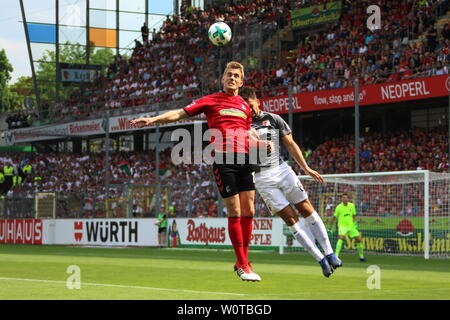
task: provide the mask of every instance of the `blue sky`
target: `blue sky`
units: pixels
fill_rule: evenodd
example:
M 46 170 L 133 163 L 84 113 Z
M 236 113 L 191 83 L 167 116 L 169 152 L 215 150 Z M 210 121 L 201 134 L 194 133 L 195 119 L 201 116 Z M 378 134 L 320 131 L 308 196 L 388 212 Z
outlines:
M 7 56 L 11 63 L 14 69 L 10 83 L 14 83 L 19 76 L 31 76 L 31 71 L 23 26 L 19 0 L 0 0 L 0 49 L 5 49 Z M 55 0 L 24 0 L 24 4 L 26 8 L 27 20 L 35 22 L 46 22 L 50 19 L 54 19 Z M 150 10 L 157 13 L 166 14 L 172 13 L 173 0 L 149 0 Z M 71 5 L 76 5 L 85 0 L 60 0 L 60 12 L 64 12 L 67 7 Z M 129 11 L 133 6 L 132 2 L 142 3 L 143 0 L 120 0 L 130 7 Z M 116 0 L 91 0 L 91 3 L 105 3 L 105 5 Z M 151 28 L 152 24 L 150 21 L 149 25 Z

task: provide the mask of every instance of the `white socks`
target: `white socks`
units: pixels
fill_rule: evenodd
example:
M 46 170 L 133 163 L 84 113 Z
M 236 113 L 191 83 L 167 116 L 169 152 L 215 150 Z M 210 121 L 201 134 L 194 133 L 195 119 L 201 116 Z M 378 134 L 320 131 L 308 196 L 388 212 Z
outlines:
M 322 220 L 316 211 L 314 211 L 309 217 L 305 218 L 305 222 L 306 221 L 308 226 L 315 238 L 319 243 L 323 249 L 326 255 L 333 253 L 333 250 L 331 246 L 326 228 Z
M 302 226 L 300 221 L 289 227 L 294 236 L 301 245 L 319 262 L 324 258 L 323 254 L 321 252 L 312 240 L 310 239 L 305 231 Z

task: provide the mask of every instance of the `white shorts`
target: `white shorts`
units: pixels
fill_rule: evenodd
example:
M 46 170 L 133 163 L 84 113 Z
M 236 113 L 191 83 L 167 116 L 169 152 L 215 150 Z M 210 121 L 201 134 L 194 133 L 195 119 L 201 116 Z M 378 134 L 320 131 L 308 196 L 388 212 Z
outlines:
M 308 199 L 308 196 L 303 186 L 295 173 L 290 166 L 283 162 L 282 164 L 274 168 L 272 168 L 255 173 L 255 180 L 256 188 L 258 192 L 273 215 L 276 214 L 290 204 L 294 205 Z

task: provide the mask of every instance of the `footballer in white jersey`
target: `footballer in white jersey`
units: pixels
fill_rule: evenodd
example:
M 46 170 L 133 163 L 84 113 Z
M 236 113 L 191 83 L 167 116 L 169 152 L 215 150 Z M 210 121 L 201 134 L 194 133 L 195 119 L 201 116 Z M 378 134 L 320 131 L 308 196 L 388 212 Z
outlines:
M 322 220 L 309 200 L 306 192 L 297 176 L 290 166 L 280 158 L 279 153 L 280 141 L 294 159 L 306 173 L 319 182 L 324 181 L 320 174 L 308 166 L 299 147 L 293 139 L 291 130 L 284 120 L 278 115 L 262 111 L 254 89 L 247 87 L 240 90 L 239 94 L 248 104 L 252 110 L 252 126 L 257 132 L 260 140 L 270 140 L 273 145 L 271 152 L 259 159 L 255 171 L 255 184 L 257 190 L 272 213 L 280 216 L 289 227 L 294 236 L 299 242 L 319 263 L 325 277 L 329 277 L 335 269 L 342 266 L 342 262 L 334 253 L 328 237 L 328 233 Z M 316 239 L 324 250 L 324 255 L 315 244 Z M 306 223 L 301 224 L 296 208 Z M 312 234 L 313 238 L 308 236 L 308 234 Z

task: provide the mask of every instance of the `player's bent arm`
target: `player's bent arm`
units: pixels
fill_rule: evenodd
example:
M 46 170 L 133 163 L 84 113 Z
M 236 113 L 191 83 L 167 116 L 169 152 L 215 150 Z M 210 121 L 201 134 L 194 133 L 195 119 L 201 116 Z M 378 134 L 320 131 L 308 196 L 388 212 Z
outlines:
M 289 134 L 282 137 L 282 142 L 284 146 L 285 146 L 289 153 L 305 172 L 306 173 L 312 177 L 317 181 L 319 182 L 323 182 L 324 181 L 320 174 L 310 168 L 306 162 L 306 161 L 300 148 L 297 144 L 292 138 L 292 134 Z
M 306 162 L 304 158 L 300 148 L 297 144 L 292 138 L 292 134 L 289 134 L 282 137 L 282 141 L 284 146 L 285 146 L 289 153 L 300 166 L 306 171 L 310 168 L 309 167 Z

